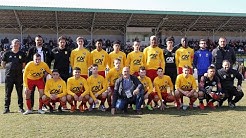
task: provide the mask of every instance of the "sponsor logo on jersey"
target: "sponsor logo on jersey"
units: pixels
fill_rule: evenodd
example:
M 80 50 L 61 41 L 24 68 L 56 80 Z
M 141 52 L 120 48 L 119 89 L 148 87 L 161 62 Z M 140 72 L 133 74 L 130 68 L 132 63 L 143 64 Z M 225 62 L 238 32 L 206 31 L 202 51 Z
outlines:
M 167 57 L 166 59 L 166 63 L 174 63 L 174 57 Z
M 136 65 L 141 65 L 141 59 L 135 59 L 137 60 L 133 60 L 133 64 Z
M 77 62 L 84 62 L 85 58 L 85 56 L 78 56 L 77 58 Z

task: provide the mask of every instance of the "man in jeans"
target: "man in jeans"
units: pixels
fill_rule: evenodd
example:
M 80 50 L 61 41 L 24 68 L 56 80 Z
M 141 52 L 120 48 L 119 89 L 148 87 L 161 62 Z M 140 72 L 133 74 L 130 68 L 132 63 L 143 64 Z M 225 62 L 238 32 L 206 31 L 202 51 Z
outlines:
M 116 108 L 124 111 L 125 112 L 127 112 L 128 104 L 135 104 L 136 106 L 136 113 L 138 114 L 142 114 L 141 110 L 141 106 L 143 102 L 143 92 L 144 92 L 142 83 L 139 81 L 137 77 L 130 75 L 130 71 L 129 67 L 124 67 L 122 71 L 122 77 L 118 78 L 115 83 L 113 98 L 111 113 L 113 115 L 115 114 L 115 110 Z

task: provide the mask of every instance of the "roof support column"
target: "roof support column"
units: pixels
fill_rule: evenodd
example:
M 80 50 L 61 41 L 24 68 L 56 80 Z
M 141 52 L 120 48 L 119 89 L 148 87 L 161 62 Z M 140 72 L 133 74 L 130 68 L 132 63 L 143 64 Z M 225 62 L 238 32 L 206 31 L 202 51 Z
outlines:
M 164 23 L 166 19 L 167 20 L 169 19 L 167 18 L 168 16 L 167 14 L 164 18 L 163 17 L 156 28 L 155 26 L 155 35 L 157 35 L 157 34 L 160 30 L 160 29 Z
M 93 33 L 94 29 L 94 27 L 96 15 L 96 13 L 93 13 L 93 17 L 90 30 L 91 39 L 90 37 L 91 41 L 91 47 L 92 45 L 93 35 L 94 31 Z
M 57 11 L 55 11 L 56 25 L 56 29 L 57 41 L 59 37 L 59 29 L 58 16 Z
M 186 30 L 188 31 L 195 25 L 202 16 L 201 14 L 196 20 L 196 21 L 190 24 L 188 29 Z
M 22 45 L 23 39 L 23 27 L 18 16 L 17 12 L 14 10 L 13 11 L 15 15 L 16 19 L 16 20 L 18 24 L 20 32 L 21 39 L 20 37 L 21 41 L 20 39 Z
M 124 32 L 124 44 L 126 44 L 126 43 L 127 39 L 126 41 L 127 37 L 127 28 L 129 25 L 132 19 L 133 15 L 133 13 L 131 13 L 127 21 L 126 20 L 126 25 L 125 23 L 123 34 Z
M 217 32 L 223 27 L 230 22 L 231 19 L 232 21 L 233 17 L 230 17 L 226 22 L 222 24 L 216 29 L 215 34 Z

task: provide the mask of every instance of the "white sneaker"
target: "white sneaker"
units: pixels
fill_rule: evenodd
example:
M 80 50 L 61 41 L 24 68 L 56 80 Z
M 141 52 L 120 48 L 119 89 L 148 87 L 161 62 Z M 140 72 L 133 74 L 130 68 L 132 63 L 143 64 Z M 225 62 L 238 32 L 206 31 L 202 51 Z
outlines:
M 105 106 L 104 105 L 100 105 L 99 107 L 99 111 L 100 110 L 104 112 L 106 111 Z
M 197 105 L 193 104 L 193 107 L 196 108 L 197 108 Z
M 187 110 L 188 106 L 189 105 L 182 105 L 183 110 Z
M 45 114 L 45 111 L 44 111 L 40 109 L 38 111 L 39 114 Z
M 31 110 L 26 110 L 23 114 L 23 115 L 27 115 L 33 113 L 33 111 Z

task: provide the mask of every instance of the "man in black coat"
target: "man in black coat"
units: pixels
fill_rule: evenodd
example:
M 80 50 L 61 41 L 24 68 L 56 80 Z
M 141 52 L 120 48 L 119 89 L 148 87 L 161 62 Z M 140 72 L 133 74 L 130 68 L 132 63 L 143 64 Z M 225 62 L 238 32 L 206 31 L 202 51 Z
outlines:
M 223 60 L 228 60 L 230 62 L 231 66 L 236 62 L 236 56 L 234 51 L 230 46 L 226 45 L 226 38 L 222 37 L 220 37 L 219 40 L 219 46 L 215 48 L 212 52 L 212 62 L 215 66 L 217 70 L 222 68 L 222 64 Z
M 124 110 L 124 112 L 127 112 L 128 104 L 132 104 L 136 105 L 136 113 L 138 114 L 142 114 L 141 110 L 141 106 L 143 102 L 143 97 L 144 91 L 142 83 L 139 81 L 137 77 L 130 75 L 129 67 L 124 67 L 122 71 L 122 77 L 118 78 L 115 83 L 113 98 L 112 106 L 111 110 L 111 114 L 114 115 L 115 113 L 116 108 L 122 110 Z
M 53 49 L 52 48 L 51 55 L 51 60 L 55 59 L 54 60 L 54 67 L 52 68 L 57 69 L 58 69 L 58 71 L 60 75 L 61 78 L 66 82 L 67 82 L 67 80 L 70 76 L 69 72 L 70 66 L 69 57 L 70 59 L 71 50 L 67 47 L 66 46 L 66 37 L 62 36 L 58 38 L 58 47 L 57 47 Z

